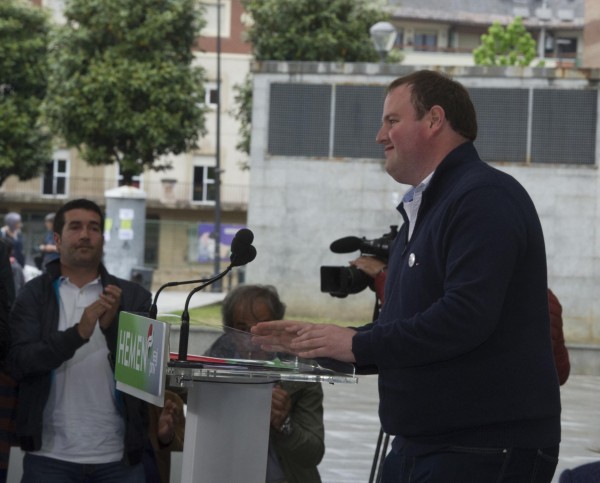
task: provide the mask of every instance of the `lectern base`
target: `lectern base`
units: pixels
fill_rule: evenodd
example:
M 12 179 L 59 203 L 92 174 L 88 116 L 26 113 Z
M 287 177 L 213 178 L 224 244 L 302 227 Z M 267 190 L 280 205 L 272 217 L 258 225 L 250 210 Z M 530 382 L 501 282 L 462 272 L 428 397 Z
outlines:
M 266 468 L 269 434 L 271 399 L 273 382 L 245 383 L 196 381 L 189 387 L 181 483 L 264 483 L 266 478 Z

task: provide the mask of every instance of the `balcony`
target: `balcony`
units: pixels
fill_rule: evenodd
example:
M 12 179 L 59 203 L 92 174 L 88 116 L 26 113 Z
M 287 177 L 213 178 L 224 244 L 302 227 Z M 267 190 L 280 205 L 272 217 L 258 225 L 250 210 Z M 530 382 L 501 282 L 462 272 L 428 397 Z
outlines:
M 117 178 L 75 177 L 68 178 L 63 194 L 43 194 L 41 179 L 37 178 L 27 181 L 20 181 L 12 176 L 0 188 L 0 202 L 8 203 L 39 203 L 85 197 L 100 203 L 104 202 L 105 192 L 118 186 Z M 206 207 L 214 206 L 214 197 L 213 192 L 209 190 L 205 193 L 201 190 L 195 189 L 196 200 L 193 199 L 194 189 L 193 183 L 168 178 L 158 181 L 143 181 L 140 187 L 146 194 L 148 207 L 172 209 L 190 209 Z M 248 198 L 248 186 L 221 184 L 221 207 L 225 210 L 247 210 Z

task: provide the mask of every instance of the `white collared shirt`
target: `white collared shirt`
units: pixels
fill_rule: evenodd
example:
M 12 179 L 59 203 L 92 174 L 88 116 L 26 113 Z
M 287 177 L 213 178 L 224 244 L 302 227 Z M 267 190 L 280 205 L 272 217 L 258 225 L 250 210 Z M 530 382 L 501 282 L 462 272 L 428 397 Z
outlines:
M 403 206 L 408 218 L 409 223 L 408 240 L 411 238 L 417 218 L 418 212 L 422 199 L 422 194 L 427 187 L 434 173 L 433 172 L 425 178 L 420 184 L 415 187 L 413 187 L 403 196 Z
M 35 454 L 65 461 L 84 464 L 95 464 L 115 462 L 122 459 L 124 447 L 124 421 L 117 408 L 115 400 L 115 381 L 108 359 L 109 353 L 104 335 L 97 325 L 89 341 L 77 349 L 72 358 L 66 361 L 53 371 L 51 390 L 44 410 L 42 438 L 42 449 Z M 99 278 L 80 288 L 70 282 L 68 278 L 63 277 L 60 281 L 59 289 L 60 299 L 59 331 L 65 331 L 79 322 L 85 308 L 97 300 L 102 292 L 102 286 Z

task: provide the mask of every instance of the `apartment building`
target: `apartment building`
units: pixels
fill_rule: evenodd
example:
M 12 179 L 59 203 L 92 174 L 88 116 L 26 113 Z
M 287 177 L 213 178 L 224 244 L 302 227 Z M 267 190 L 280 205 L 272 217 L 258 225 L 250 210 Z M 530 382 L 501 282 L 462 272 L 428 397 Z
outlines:
M 402 50 L 405 56 L 403 63 L 411 65 L 447 65 L 466 66 L 473 65 L 472 50 L 480 44 L 480 38 L 496 20 L 504 25 L 511 23 L 517 16 L 521 17 L 526 28 L 538 43 L 538 59 L 543 60 L 546 67 L 582 67 L 584 14 L 584 0 L 412 0 L 406 1 L 390 0 L 390 11 L 392 20 L 398 31 L 396 47 Z M 590 6 L 594 0 L 588 0 Z
M 206 117 L 207 135 L 200 139 L 198 150 L 171 157 L 173 167 L 170 171 L 158 172 L 147 171 L 134 182 L 146 195 L 146 237 L 144 265 L 154 269 L 154 284 L 174 279 L 197 278 L 198 274 L 210 274 L 214 264 L 200 254 L 199 240 L 201 232 L 215 222 L 215 183 L 220 175 L 220 200 L 219 207 L 222 232 L 245 224 L 248 198 L 248 170 L 243 168 L 248 156 L 235 148 L 239 140 L 238 124 L 231 113 L 234 107 L 235 85 L 243 82 L 250 65 L 250 46 L 243 41 L 243 24 L 244 14 L 240 0 L 202 0 L 207 23 L 197 42 L 195 62 L 206 70 L 205 101 L 208 111 Z M 18 211 L 23 217 L 27 257 L 30 264 L 44 232 L 43 218 L 48 212 L 56 210 L 66 200 L 85 196 L 104 206 L 106 192 L 120 186 L 121 178 L 117 165 L 94 167 L 88 165 L 80 158 L 76 149 L 60 146 L 55 151 L 42 176 L 22 183 L 12 176 L 0 188 L 0 216 L 9 211 Z M 54 21 L 62 23 L 65 0 L 32 0 L 38 7 L 50 9 Z M 221 101 L 219 162 L 217 164 L 217 60 L 220 56 L 220 96 Z M 220 29 L 217 27 L 217 7 L 221 4 Z M 220 55 L 217 55 L 217 34 L 220 34 Z

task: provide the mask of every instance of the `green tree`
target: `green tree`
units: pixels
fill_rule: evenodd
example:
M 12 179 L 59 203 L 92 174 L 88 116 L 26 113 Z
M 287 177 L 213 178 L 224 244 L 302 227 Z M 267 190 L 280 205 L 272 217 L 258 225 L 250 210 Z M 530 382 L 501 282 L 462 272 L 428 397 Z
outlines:
M 379 57 L 370 39 L 369 28 L 378 21 L 387 19 L 387 15 L 383 10 L 379 1 L 365 0 L 241 0 L 251 20 L 246 32 L 256 60 L 344 62 L 379 62 Z M 240 132 L 241 140 L 236 147 L 242 152 L 249 153 L 251 125 L 252 89 L 251 77 L 247 77 L 243 83 L 235 86 L 236 92 L 234 115 L 241 125 Z M 399 60 L 398 56 L 391 56 L 390 59 Z
M 239 132 L 240 136 L 240 140 L 236 145 L 236 149 L 246 154 L 250 154 L 251 128 L 252 98 L 252 76 L 249 72 L 244 79 L 243 83 L 234 85 L 233 89 L 236 93 L 234 97 L 234 102 L 235 108 L 231 111 L 234 117 L 240 124 Z M 249 162 L 241 162 L 241 169 L 249 169 Z
M 40 112 L 47 86 L 47 51 L 49 32 L 49 21 L 42 10 L 25 1 L 17 0 L 1 0 L 0 5 L 0 186 L 10 175 L 15 175 L 24 180 L 37 176 L 46 162 L 51 161 L 51 134 L 40 124 Z
M 172 162 L 158 157 L 181 153 L 195 148 L 199 136 L 205 133 L 203 98 L 204 70 L 192 66 L 194 42 L 204 22 L 198 2 L 194 0 L 72 0 L 66 3 L 65 16 L 68 22 L 59 29 L 51 44 L 51 74 L 45 112 L 51 125 L 64 139 L 68 145 L 78 147 L 83 158 L 91 165 L 119 163 L 125 184 L 129 184 L 133 176 L 141 174 L 145 168 L 157 171 L 168 169 Z
M 247 32 L 256 60 L 307 61 L 347 62 L 378 61 L 378 56 L 370 40 L 369 27 L 386 16 L 376 2 L 365 0 L 243 0 L 243 4 L 252 21 Z
M 492 66 L 528 66 L 536 56 L 536 43 L 529 32 L 526 30 L 520 17 L 516 17 L 514 21 L 505 27 L 498 22 L 494 22 L 488 29 L 488 33 L 481 36 L 481 45 L 473 51 L 474 59 L 476 65 Z

